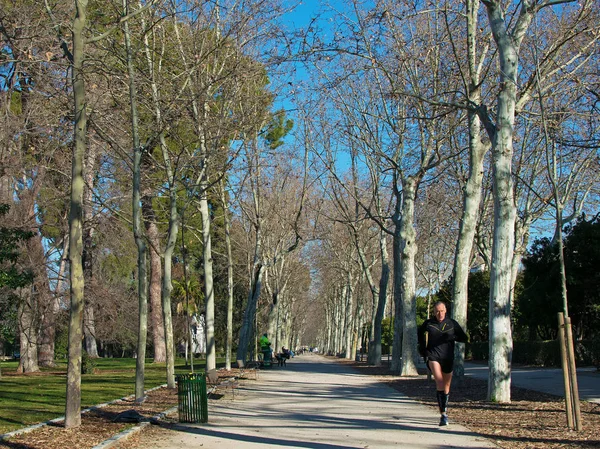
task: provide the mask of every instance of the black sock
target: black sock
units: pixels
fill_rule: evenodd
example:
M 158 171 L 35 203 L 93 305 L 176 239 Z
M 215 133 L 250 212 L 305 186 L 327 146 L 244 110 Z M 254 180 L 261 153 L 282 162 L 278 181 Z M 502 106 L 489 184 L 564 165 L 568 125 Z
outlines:
M 449 398 L 449 394 L 447 394 L 443 392 L 441 392 L 440 399 L 440 410 L 442 414 L 446 414 L 447 413 L 447 409 Z
M 439 389 L 436 393 L 437 401 L 440 412 L 440 413 L 444 413 L 443 410 L 443 404 L 442 400 L 443 400 L 444 391 L 439 391 Z

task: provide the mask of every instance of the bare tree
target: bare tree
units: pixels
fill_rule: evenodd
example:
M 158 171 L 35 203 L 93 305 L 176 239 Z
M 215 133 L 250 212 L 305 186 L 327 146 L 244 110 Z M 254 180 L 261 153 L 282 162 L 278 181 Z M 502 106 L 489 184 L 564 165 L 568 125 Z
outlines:
M 531 86 L 528 94 L 517 97 L 517 87 L 519 79 L 519 58 L 521 46 L 533 20 L 543 8 L 572 2 L 568 1 L 527 1 L 510 10 L 508 6 L 495 1 L 484 1 L 490 27 L 498 50 L 499 72 L 498 85 L 500 89 L 495 99 L 496 109 L 496 121 L 492 121 L 485 108 L 480 108 L 479 113 L 492 143 L 494 178 L 494 234 L 491 267 L 490 304 L 490 352 L 488 390 L 488 398 L 493 401 L 510 402 L 510 369 L 512 346 L 512 336 L 510 318 L 513 281 L 513 272 L 512 268 L 515 242 L 515 230 L 516 208 L 514 196 L 512 174 L 512 164 L 514 137 L 515 112 L 531 95 Z M 593 2 L 585 2 L 578 7 L 582 15 L 592 7 Z M 513 21 L 507 19 L 514 15 Z
M 74 103 L 74 129 L 69 224 L 69 249 L 71 304 L 69 328 L 69 360 L 68 365 L 65 422 L 65 427 L 78 427 L 81 423 L 81 343 L 83 333 L 84 277 L 82 259 L 83 250 L 84 164 L 87 145 L 87 109 L 84 67 L 88 0 L 74 0 L 75 14 L 72 29 L 72 51 L 62 34 L 59 23 L 55 19 L 51 6 L 45 1 L 46 8 L 53 21 L 61 47 L 68 61 L 71 75 Z M 117 27 L 110 27 L 103 35 L 95 37 L 96 41 L 115 31 Z M 129 16 L 119 17 L 119 23 L 128 20 Z M 145 7 L 152 6 L 151 1 Z
M 284 221 L 286 229 L 270 248 L 266 248 L 268 243 L 265 238 L 266 216 L 266 200 L 272 187 L 269 187 L 275 177 L 271 175 L 273 170 L 281 167 L 286 175 L 283 179 L 293 179 L 291 170 L 283 161 L 270 165 L 267 161 L 275 156 L 271 152 L 281 145 L 280 141 L 287 131 L 281 133 L 282 128 L 289 128 L 290 123 L 280 122 L 276 115 L 269 128 L 269 122 L 265 120 L 259 130 L 267 127 L 266 142 L 261 142 L 257 139 L 250 141 L 246 153 L 246 162 L 248 169 L 249 199 L 241 211 L 252 224 L 254 245 L 250 272 L 249 292 L 241 329 L 237 355 L 238 359 L 245 360 L 252 335 L 257 303 L 262 287 L 264 274 L 268 268 L 278 266 L 282 259 L 299 247 L 300 240 L 304 201 L 307 194 L 307 149 L 304 147 L 304 158 L 301 166 L 303 171 L 302 180 L 299 184 L 299 190 L 287 210 L 293 210 L 290 221 Z
M 422 102 L 421 98 L 442 95 L 448 72 L 446 53 L 450 50 L 440 44 L 445 32 L 441 26 L 441 14 L 439 10 L 427 10 L 423 14 L 413 11 L 409 5 L 380 2 L 372 9 L 363 11 L 358 3 L 353 3 L 352 20 L 341 17 L 339 22 L 343 26 L 333 35 L 338 36 L 331 46 L 314 50 L 321 54 L 331 55 L 332 65 L 320 58 L 316 64 L 326 77 L 325 86 L 330 87 L 334 104 L 338 104 L 339 114 L 352 117 L 351 133 L 356 141 L 361 142 L 364 156 L 374 155 L 385 164 L 384 170 L 392 197 L 391 227 L 375 215 L 371 216 L 393 237 L 394 283 L 396 319 L 392 369 L 406 375 L 416 375 L 416 319 L 415 256 L 417 252 L 414 215 L 416 198 L 420 186 L 432 170 L 452 154 L 448 141 L 455 131 L 458 118 L 441 104 Z M 406 29 L 402 28 L 409 20 L 412 25 Z

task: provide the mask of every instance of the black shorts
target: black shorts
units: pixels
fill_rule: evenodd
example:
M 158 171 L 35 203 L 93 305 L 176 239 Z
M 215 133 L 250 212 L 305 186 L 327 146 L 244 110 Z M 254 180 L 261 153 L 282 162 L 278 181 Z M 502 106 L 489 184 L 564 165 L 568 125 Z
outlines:
M 441 359 L 441 360 L 434 357 L 429 357 L 428 360 L 428 367 L 431 372 L 431 368 L 429 366 L 429 362 L 432 361 L 438 362 L 440 364 L 442 372 L 448 374 L 453 372 L 453 364 L 454 360 L 452 359 Z

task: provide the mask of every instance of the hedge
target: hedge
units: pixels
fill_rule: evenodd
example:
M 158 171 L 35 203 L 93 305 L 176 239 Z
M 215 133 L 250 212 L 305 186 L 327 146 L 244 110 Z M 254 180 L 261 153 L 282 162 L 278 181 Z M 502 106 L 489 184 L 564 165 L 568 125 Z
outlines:
M 512 363 L 519 364 L 549 367 L 561 367 L 561 360 L 559 343 L 556 339 L 551 341 L 517 341 L 513 343 L 513 350 Z M 578 366 L 587 366 L 594 365 L 600 369 L 600 337 L 593 340 L 584 340 L 575 342 L 576 362 Z M 488 360 L 489 356 L 489 346 L 488 342 L 473 342 L 466 345 L 467 358 L 474 360 Z

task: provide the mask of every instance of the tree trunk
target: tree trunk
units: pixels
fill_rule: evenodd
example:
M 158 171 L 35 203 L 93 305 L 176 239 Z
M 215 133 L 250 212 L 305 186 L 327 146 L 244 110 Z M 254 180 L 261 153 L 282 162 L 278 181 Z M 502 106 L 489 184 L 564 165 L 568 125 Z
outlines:
M 277 348 L 278 340 L 277 341 L 278 319 L 278 313 L 279 309 L 278 304 L 278 296 L 275 292 L 272 297 L 272 300 L 269 305 L 269 310 L 267 316 L 267 332 L 269 337 L 275 348 Z
M 512 289 L 512 267 L 516 210 L 514 199 L 512 176 L 513 135 L 514 128 L 518 66 L 518 51 L 520 43 L 532 17 L 533 11 L 528 11 L 524 6 L 515 26 L 516 33 L 507 32 L 500 3 L 490 2 L 486 5 L 491 29 L 498 48 L 498 54 L 500 69 L 500 90 L 497 96 L 497 123 L 494 129 L 487 125 L 492 143 L 494 203 L 494 233 L 492 253 L 492 266 L 490 275 L 489 328 L 489 364 L 488 397 L 490 401 L 505 403 L 510 401 L 512 342 L 512 333 L 510 320 Z
M 19 365 L 17 369 L 17 373 L 30 373 L 39 371 L 37 345 L 38 340 L 39 318 L 39 313 L 37 299 L 35 295 L 33 286 L 21 288 L 19 293 L 18 318 L 18 328 L 20 344 L 20 356 Z
M 148 293 L 151 310 L 150 318 L 154 351 L 154 363 L 164 363 L 166 359 L 165 328 L 161 303 L 161 279 L 162 267 L 160 253 L 161 244 L 152 203 L 152 198 L 145 194 L 142 199 L 142 211 L 146 232 L 146 237 L 149 242 L 148 254 L 150 263 L 150 277 Z
M 476 232 L 482 185 L 484 166 L 484 160 L 488 147 L 481 142 L 481 120 L 474 111 L 468 111 L 469 141 L 469 172 L 467 182 L 464 189 L 463 208 L 454 260 L 452 294 L 453 301 L 452 316 L 466 332 L 467 331 L 468 283 L 473 245 Z M 469 74 L 468 96 L 470 104 L 480 104 L 481 99 L 480 80 L 481 67 L 478 63 L 477 46 L 477 30 L 479 6 L 479 0 L 468 0 L 466 17 L 467 27 L 467 43 Z M 459 383 L 463 380 L 464 374 L 465 343 L 457 343 L 455 354 L 454 375 Z
M 227 261 L 227 316 L 226 361 L 226 370 L 231 370 L 231 359 L 233 340 L 233 290 L 234 286 L 233 281 L 233 262 L 230 230 L 229 209 L 225 194 L 225 189 L 224 180 L 221 178 L 219 185 L 220 194 L 224 217 L 224 225 L 225 241 Z
M 135 400 L 138 404 L 144 401 L 144 381 L 147 335 L 148 310 L 146 245 L 142 229 L 141 182 L 142 149 L 140 143 L 138 121 L 137 98 L 131 39 L 128 22 L 124 21 L 123 27 L 126 49 L 131 117 L 133 154 L 133 172 L 132 201 L 133 234 L 138 252 L 138 311 L 139 309 L 135 390 Z M 129 13 L 127 0 L 123 0 L 122 4 L 125 17 Z
M 346 305 L 345 316 L 346 316 L 344 330 L 345 328 L 345 358 L 349 360 L 353 359 L 352 348 L 353 341 L 354 323 L 357 318 L 354 314 L 354 279 L 349 271 L 347 274 Z
M 74 101 L 74 141 L 72 162 L 71 189 L 69 223 L 69 248 L 71 304 L 69 326 L 69 340 L 66 397 L 65 428 L 78 427 L 81 423 L 81 359 L 83 327 L 84 288 L 85 284 L 82 261 L 83 245 L 83 225 L 82 220 L 84 184 L 83 167 L 86 148 L 87 124 L 85 90 L 85 78 L 83 72 L 84 46 L 84 31 L 86 24 L 86 16 L 87 0 L 75 0 L 76 10 L 72 33 L 73 37 L 72 74 Z
M 176 388 L 174 371 L 175 355 L 171 306 L 172 278 L 172 257 L 176 241 L 178 229 L 177 194 L 173 169 L 170 158 L 169 151 L 163 131 L 158 136 L 167 178 L 169 197 L 169 222 L 167 234 L 167 242 L 165 246 L 163 272 L 161 290 L 161 302 L 164 330 L 166 363 L 167 388 Z M 152 98 L 157 129 L 162 130 L 163 126 L 162 115 L 157 84 L 155 80 L 155 70 L 147 35 L 144 35 L 144 46 L 151 79 Z M 153 250 L 157 251 L 159 247 L 155 246 Z
M 455 255 L 453 274 L 453 301 L 452 316 L 460 325 L 463 329 L 467 330 L 468 282 L 473 244 L 475 235 L 480 201 L 483 173 L 483 163 L 486 150 L 481 143 L 478 133 L 475 137 L 478 141 L 475 148 L 470 143 L 470 162 L 469 175 L 463 200 L 463 209 Z M 464 344 L 458 342 L 455 354 L 455 362 L 454 375 L 460 379 L 464 374 Z M 472 125 L 471 132 L 478 126 Z
M 21 349 L 21 359 L 24 353 L 29 360 L 24 367 L 24 372 L 39 371 L 39 366 L 54 366 L 54 353 L 53 348 L 55 329 L 53 306 L 53 300 L 50 289 L 45 253 L 40 232 L 35 232 L 34 236 L 25 242 L 26 253 L 34 275 L 34 281 L 26 305 L 30 316 L 27 320 L 29 324 L 26 333 L 28 341 L 26 350 Z M 32 197 L 31 208 L 29 212 L 30 217 L 35 217 L 35 201 Z M 34 198 L 38 189 L 34 188 Z M 44 346 L 39 345 L 43 342 Z
M 176 388 L 174 369 L 175 363 L 175 353 L 171 306 L 172 278 L 172 257 L 176 242 L 178 227 L 177 197 L 174 184 L 170 181 L 170 214 L 167 244 L 165 249 L 164 258 L 164 267 L 162 289 L 162 306 L 164 325 L 166 352 L 166 366 L 167 384 L 168 388 Z
M 256 184 L 251 177 L 252 189 L 252 195 L 256 220 L 254 224 L 255 232 L 255 239 L 254 252 L 251 275 L 249 286 L 249 292 L 240 333 L 237 355 L 238 360 L 246 361 L 247 350 L 253 334 L 254 323 L 258 299 L 260 295 L 262 284 L 262 279 L 266 269 L 265 265 L 262 262 L 262 249 L 263 243 L 261 209 L 260 203 L 261 201 L 258 182 L 260 178 L 260 164 L 256 161 L 255 174 Z M 248 161 L 257 158 L 256 153 L 249 155 Z
M 85 349 L 88 354 L 91 358 L 98 358 L 97 344 L 95 336 L 96 335 L 95 326 L 95 319 L 93 306 L 89 303 L 84 309 L 84 339 Z
M 216 368 L 216 350 L 214 330 L 214 301 L 213 268 L 210 221 L 210 215 L 207 195 L 208 183 L 206 177 L 206 169 L 200 188 L 201 192 L 200 203 L 200 212 L 202 219 L 202 225 L 204 276 L 205 299 L 206 309 L 206 370 L 212 370 Z M 206 157 L 204 157 L 204 164 L 208 163 Z
M 332 327 L 334 322 L 334 318 L 332 310 L 329 301 L 326 305 L 326 346 L 323 346 L 324 353 L 329 354 L 332 349 Z
M 56 366 L 54 359 L 54 354 L 56 330 L 56 321 L 55 317 L 59 310 L 58 302 L 57 298 L 49 298 L 49 303 L 44 308 L 39 338 L 38 362 L 41 367 L 52 367 Z
M 396 173 L 393 180 L 394 190 L 394 197 L 395 201 L 394 208 L 394 213 L 392 217 L 392 221 L 394 225 L 392 245 L 392 255 L 393 259 L 394 311 L 393 334 L 391 371 L 396 374 L 401 373 L 402 339 L 403 335 L 402 326 L 403 307 L 401 287 L 402 283 L 401 269 L 402 261 L 402 251 L 401 228 L 402 213 L 401 206 L 401 194 L 396 186 L 398 182 Z
M 358 349 L 360 335 L 361 335 L 360 329 L 362 328 L 364 322 L 362 301 L 361 303 L 359 299 L 357 305 L 357 309 L 352 335 L 352 347 L 350 360 L 355 360 Z
M 46 367 L 54 367 L 56 326 L 56 316 L 60 310 L 60 298 L 62 290 L 63 280 L 66 264 L 66 258 L 68 251 L 68 239 L 64 238 L 63 248 L 58 271 L 58 280 L 53 294 L 51 294 L 50 303 L 44 314 L 42 324 L 40 336 L 40 342 L 38 354 L 38 360 L 40 365 Z
M 382 336 L 382 323 L 386 306 L 390 271 L 389 262 L 389 258 L 387 248 L 387 237 L 384 231 L 380 228 L 380 238 L 379 238 L 381 258 L 381 274 L 379 283 L 378 300 L 376 313 L 373 326 L 374 330 L 373 334 L 374 336 L 373 341 L 369 343 L 368 354 L 368 364 L 373 365 L 380 365 L 382 352 L 381 340 Z
M 83 250 L 82 259 L 86 289 L 85 294 L 86 300 L 84 306 L 84 322 L 85 350 L 91 358 L 99 358 L 97 347 L 95 325 L 95 320 L 93 295 L 89 293 L 93 285 L 94 271 L 93 236 L 94 238 L 93 211 L 93 194 L 95 175 L 96 150 L 93 144 L 86 147 L 87 153 L 85 163 L 84 175 L 85 179 L 84 194 L 83 225 Z
M 417 356 L 416 297 L 415 258 L 417 251 L 416 233 L 414 225 L 415 204 L 419 178 L 409 178 L 403 184 L 402 216 L 400 229 L 401 243 L 401 282 L 400 286 L 402 303 L 402 363 L 401 376 L 417 376 Z
M 248 346 L 250 343 L 253 333 L 253 327 L 257 302 L 260 295 L 262 284 L 262 279 L 265 268 L 263 264 L 257 264 L 254 269 L 254 275 L 249 293 L 240 333 L 239 343 L 237 353 L 237 360 L 246 360 Z
M 487 149 L 480 141 L 480 120 L 476 115 L 469 113 L 469 174 L 464 193 L 463 202 L 463 210 L 456 248 L 453 271 L 453 290 L 452 295 L 453 299 L 452 316 L 466 332 L 467 329 L 468 283 L 473 245 L 476 230 L 481 194 L 484 160 Z M 464 374 L 465 344 L 457 343 L 455 354 L 454 374 L 460 383 Z
M 346 325 L 347 317 L 346 310 L 347 312 L 348 288 L 347 283 L 344 283 L 336 299 L 337 315 L 338 317 L 335 323 L 337 323 L 336 351 L 336 355 L 342 355 L 344 348 L 345 338 L 347 326 Z

